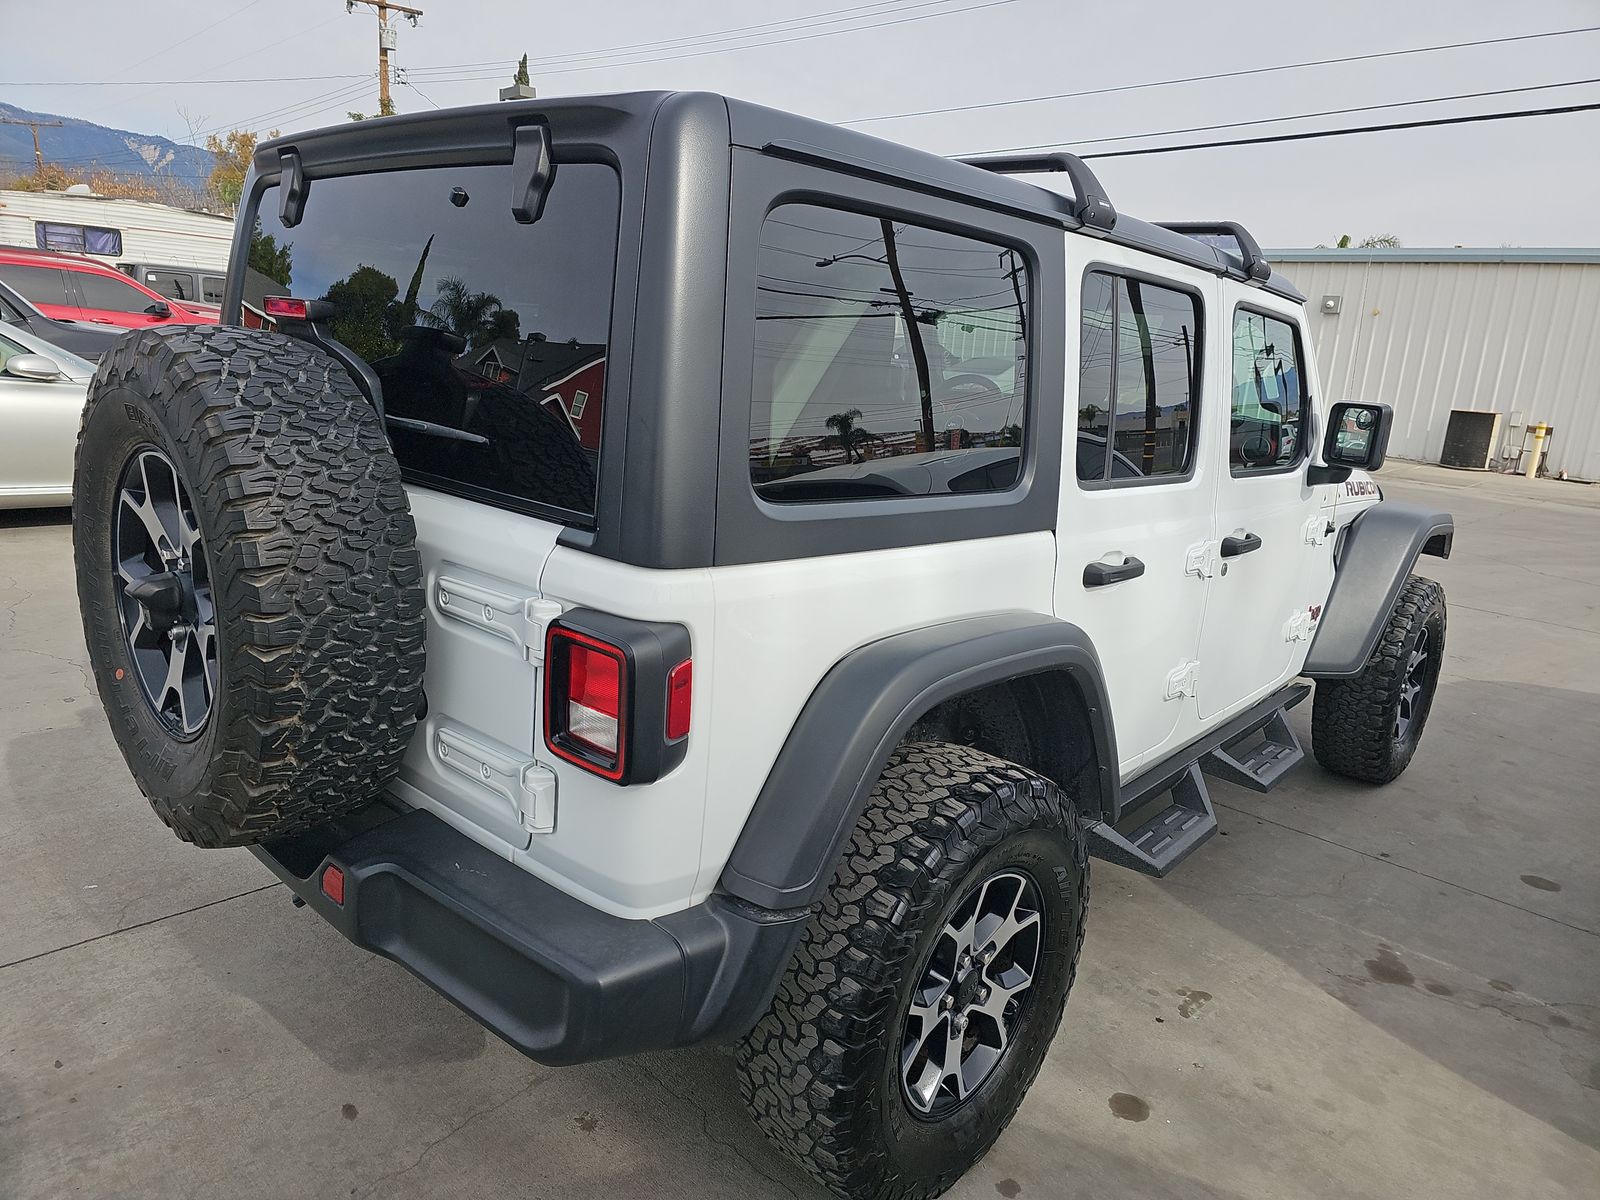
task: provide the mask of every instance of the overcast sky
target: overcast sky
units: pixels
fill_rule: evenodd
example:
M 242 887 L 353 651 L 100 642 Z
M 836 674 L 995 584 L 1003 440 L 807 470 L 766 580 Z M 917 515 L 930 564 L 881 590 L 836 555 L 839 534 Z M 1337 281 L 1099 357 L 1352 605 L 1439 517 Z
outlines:
M 799 0 L 775 5 L 736 0 L 586 0 L 563 4 L 506 0 L 420 0 L 421 25 L 400 24 L 395 62 L 416 72 L 395 93 L 401 111 L 488 101 L 508 78 L 451 78 L 528 52 L 541 96 L 658 88 L 714 90 L 836 122 L 1396 49 L 1600 24 L 1600 0 L 1344 0 L 1340 3 L 1240 0 L 1223 5 L 1161 0 L 1092 4 L 1050 0 Z M 1408 245 L 1594 246 L 1600 220 L 1600 111 L 1555 117 L 1096 162 L 1118 209 L 1153 220 L 1232 218 L 1243 222 L 1268 246 L 1299 246 L 1389 232 Z M 194 128 L 303 128 L 342 119 L 347 109 L 375 110 L 375 17 L 363 6 L 346 15 L 343 0 L 1 1 L 7 48 L 0 99 L 183 141 Z M 866 131 L 950 155 L 1047 142 L 1088 150 L 1087 140 L 1600 77 L 1600 32 L 1571 36 L 865 124 Z M 1600 83 L 1171 139 L 1191 140 L 1600 101 Z M 267 77 L 356 76 L 191 86 L 84 86 L 84 82 Z

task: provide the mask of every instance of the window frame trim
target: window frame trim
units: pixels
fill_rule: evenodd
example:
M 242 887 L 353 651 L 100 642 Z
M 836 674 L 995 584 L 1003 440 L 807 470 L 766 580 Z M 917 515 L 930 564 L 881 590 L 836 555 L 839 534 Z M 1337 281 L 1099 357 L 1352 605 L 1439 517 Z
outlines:
M 1228 370 L 1229 419 L 1227 452 L 1229 476 L 1234 479 L 1247 479 L 1287 475 L 1301 470 L 1310 459 L 1308 449 L 1316 434 L 1316 414 L 1305 367 L 1306 357 L 1301 325 L 1289 315 L 1243 300 L 1234 301 L 1229 322 L 1229 342 L 1230 350 Z M 1231 460 L 1231 437 L 1233 408 L 1234 366 L 1232 350 L 1234 327 L 1241 312 L 1283 322 L 1290 327 L 1294 337 L 1301 396 L 1301 437 L 1296 449 L 1296 458 L 1289 463 L 1268 468 L 1236 467 Z
M 1072 425 L 1072 477 L 1081 491 L 1100 491 L 1151 487 L 1189 482 L 1196 477 L 1201 453 L 1201 423 L 1205 409 L 1205 366 L 1208 340 L 1206 334 L 1207 312 L 1205 293 L 1197 286 L 1149 271 L 1096 259 L 1083 266 L 1076 295 L 1079 383 L 1075 398 L 1081 399 L 1083 305 L 1083 291 L 1090 273 L 1133 279 L 1187 295 L 1196 302 L 1195 366 L 1191 378 L 1192 395 L 1188 461 L 1184 472 L 1118 479 L 1108 476 L 1093 480 L 1077 478 L 1076 463 L 1077 424 Z M 1115 427 L 1115 363 L 1114 356 L 1107 462 L 1114 449 Z M 1063 474 L 1068 460 L 1064 445 L 1062 458 Z M 1064 422 L 1063 433 L 1064 441 L 1067 428 Z M 1073 412 L 1080 408 L 1074 403 Z
M 746 458 L 743 473 L 752 500 L 763 515 L 778 521 L 813 520 L 832 515 L 844 505 L 869 505 L 887 512 L 903 507 L 962 502 L 962 508 L 985 503 L 1008 503 L 1032 487 L 1029 467 L 1039 402 L 1036 387 L 1038 375 L 1038 342 L 1035 329 L 1025 329 L 1025 394 L 1019 422 L 1023 431 L 1016 478 L 1008 488 L 966 492 L 931 493 L 896 496 L 864 496 L 776 501 L 763 497 L 757 489 Z M 805 187 L 781 190 L 770 198 L 759 220 L 752 262 L 759 266 L 762 247 L 761 234 L 773 214 L 784 207 L 805 206 L 881 220 L 902 221 L 916 228 L 961 238 L 1017 254 L 1025 272 L 1027 313 L 1030 325 L 1040 302 L 1038 254 L 1026 242 L 1010 239 L 981 227 L 942 222 L 930 215 L 843 194 Z M 755 397 L 753 389 L 748 404 L 748 416 L 754 416 Z M 753 365 L 756 344 L 752 341 L 750 351 Z

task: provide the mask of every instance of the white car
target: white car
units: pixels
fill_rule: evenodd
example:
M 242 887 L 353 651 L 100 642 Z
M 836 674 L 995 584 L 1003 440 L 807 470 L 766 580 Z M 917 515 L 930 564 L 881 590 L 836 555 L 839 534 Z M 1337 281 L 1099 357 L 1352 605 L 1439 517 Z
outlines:
M 0 329 L 0 471 L 0 508 L 58 506 L 71 504 L 74 450 L 87 387 L 95 369 L 93 364 L 12 325 Z

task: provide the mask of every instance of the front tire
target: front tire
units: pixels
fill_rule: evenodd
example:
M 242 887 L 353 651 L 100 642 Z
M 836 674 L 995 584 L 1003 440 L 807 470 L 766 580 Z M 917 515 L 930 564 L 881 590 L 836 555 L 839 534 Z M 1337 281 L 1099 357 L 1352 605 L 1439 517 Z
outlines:
M 1086 847 L 1072 803 L 1053 784 L 1013 764 L 962 746 L 925 742 L 900 747 L 885 769 L 766 1016 L 739 1046 L 743 1097 L 761 1128 L 785 1154 L 838 1195 L 853 1200 L 919 1200 L 942 1193 L 987 1152 L 1016 1112 L 1058 1028 L 1082 943 L 1088 888 Z
M 1318 762 L 1329 771 L 1355 780 L 1381 785 L 1392 781 L 1405 771 L 1415 753 L 1429 715 L 1443 659 L 1446 627 L 1446 608 L 1443 587 L 1433 580 L 1413 575 L 1405 583 L 1369 661 L 1360 674 L 1350 679 L 1318 681 L 1311 710 L 1313 751 Z

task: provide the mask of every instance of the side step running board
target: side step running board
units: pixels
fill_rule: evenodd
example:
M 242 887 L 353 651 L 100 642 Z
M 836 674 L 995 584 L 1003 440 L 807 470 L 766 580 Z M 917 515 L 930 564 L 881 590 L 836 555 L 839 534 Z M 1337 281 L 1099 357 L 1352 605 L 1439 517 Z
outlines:
M 1101 821 L 1088 828 L 1090 851 L 1097 857 L 1152 876 L 1163 877 L 1216 832 L 1218 827 L 1204 778 L 1198 763 L 1192 763 L 1171 787 L 1172 803 L 1158 812 L 1126 837 Z
M 1201 761 L 1204 772 L 1217 778 L 1257 792 L 1267 793 L 1287 774 L 1304 761 L 1305 753 L 1286 718 L 1285 710 L 1279 709 L 1258 729 L 1249 731 L 1212 750 Z M 1254 738 L 1259 732 L 1265 739 L 1242 753 L 1235 753 L 1236 747 Z

